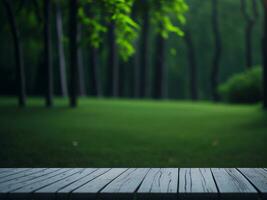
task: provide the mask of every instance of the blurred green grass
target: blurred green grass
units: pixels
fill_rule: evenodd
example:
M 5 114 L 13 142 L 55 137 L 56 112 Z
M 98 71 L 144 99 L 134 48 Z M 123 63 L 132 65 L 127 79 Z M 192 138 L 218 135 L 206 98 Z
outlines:
M 267 114 L 262 111 L 259 105 L 249 106 L 226 105 L 203 102 L 160 101 L 117 100 L 97 99 L 80 99 L 78 108 L 74 109 L 69 108 L 66 100 L 56 99 L 54 108 L 48 109 L 44 107 L 43 99 L 31 98 L 26 108 L 21 109 L 16 107 L 16 98 L 0 98 L 0 167 L 139 167 L 267 167 Z

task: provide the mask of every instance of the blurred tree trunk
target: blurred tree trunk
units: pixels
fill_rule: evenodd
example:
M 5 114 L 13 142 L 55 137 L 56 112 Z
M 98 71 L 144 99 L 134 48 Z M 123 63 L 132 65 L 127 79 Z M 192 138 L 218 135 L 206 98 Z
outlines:
M 66 68 L 65 57 L 63 41 L 64 37 L 63 30 L 62 15 L 61 8 L 59 2 L 57 2 L 56 5 L 56 21 L 57 39 L 57 44 L 59 59 L 59 67 L 60 83 L 61 93 L 63 97 L 69 96 L 68 95 L 68 89 L 67 85 Z
M 94 47 L 90 47 L 90 82 L 91 90 L 90 94 L 94 96 L 100 97 L 101 95 L 101 86 L 99 70 L 99 65 L 98 61 L 99 55 L 99 51 L 98 49 Z
M 100 97 L 102 94 L 102 87 L 101 83 L 100 76 L 99 56 L 100 49 L 91 45 L 89 45 L 89 76 L 90 74 L 89 81 L 90 90 L 89 94 L 93 96 Z M 93 18 L 95 17 L 93 13 L 91 12 L 90 7 L 88 4 L 86 7 L 86 11 L 87 15 L 91 18 Z
M 134 98 L 138 98 L 140 93 L 139 91 L 140 87 L 140 75 L 139 56 L 140 58 L 139 53 L 139 51 L 137 51 L 134 56 L 132 61 L 133 71 L 133 96 Z M 137 42 L 136 46 L 138 47 L 139 43 L 138 39 Z
M 124 62 L 122 61 L 120 62 L 119 63 L 119 85 L 118 83 L 119 95 L 117 96 L 123 97 L 125 95 L 124 90 L 127 84 L 126 81 L 127 72 L 126 74 L 125 71 L 126 73 L 125 68 L 126 67 Z
M 78 6 L 78 0 L 70 0 L 69 11 L 69 40 L 70 46 L 69 44 L 70 52 L 70 106 L 72 107 L 76 107 L 77 105 L 77 93 L 78 75 L 78 68 L 77 70 L 78 62 L 78 39 L 77 35 L 78 29 L 78 20 L 77 16 Z
M 16 68 L 15 66 L 16 81 L 18 100 L 18 104 L 20 107 L 24 107 L 26 103 L 25 75 L 24 68 L 24 64 L 23 55 L 20 38 L 19 31 L 16 22 L 13 10 L 12 9 L 10 3 L 12 1 L 6 0 L 2 1 L 5 7 L 7 13 L 7 17 L 9 22 L 10 27 L 13 38 L 14 46 L 15 60 Z
M 127 72 L 125 79 L 126 79 L 127 83 L 126 89 L 126 93 L 125 94 L 127 98 L 134 98 L 134 70 L 135 64 L 134 66 L 133 62 L 135 55 L 133 57 L 129 59 L 127 68 L 126 72 Z
M 189 73 L 190 91 L 191 99 L 193 100 L 197 100 L 198 98 L 198 94 L 197 77 L 197 65 L 196 60 L 195 49 L 192 38 L 191 31 L 188 27 L 185 31 L 185 37 L 184 35 L 185 42 L 187 46 L 187 52 L 189 68 Z
M 44 66 L 44 51 L 40 51 L 38 58 L 37 68 L 36 73 L 34 90 L 34 94 L 41 96 L 43 95 L 45 90 L 46 90 L 46 78 L 44 75 L 46 70 Z M 40 4 L 42 4 L 41 2 L 37 0 L 33 0 L 34 10 L 35 15 L 37 20 L 40 25 L 40 27 L 43 31 L 44 22 L 42 9 Z
M 264 33 L 262 42 L 262 46 L 263 68 L 263 105 L 264 109 L 267 109 L 267 0 L 263 0 L 264 4 Z
M 46 105 L 47 107 L 51 107 L 53 104 L 53 76 L 52 61 L 51 42 L 52 44 L 51 31 L 51 1 L 49 0 L 45 0 L 43 1 L 44 3 L 44 65 L 46 73 L 45 72 L 46 82 L 46 96 L 45 94 L 46 100 Z
M 149 86 L 148 77 L 148 53 L 149 43 L 148 39 L 149 35 L 149 13 L 148 6 L 146 3 L 145 6 L 143 13 L 143 23 L 141 35 L 140 58 L 140 80 L 139 88 L 140 86 L 139 92 L 140 90 L 140 97 L 142 98 L 148 96 L 148 90 Z
M 42 51 L 39 56 L 38 59 L 36 75 L 35 82 L 34 90 L 34 94 L 41 96 L 43 95 L 43 91 L 47 90 L 46 89 L 46 85 L 45 83 L 46 81 L 46 77 L 43 75 L 45 74 L 44 61 L 43 56 L 44 58 L 44 52 Z
M 252 67 L 253 63 L 253 54 L 252 45 L 253 33 L 253 29 L 255 25 L 256 21 L 258 17 L 257 3 L 256 1 L 258 0 L 250 0 L 248 1 L 252 1 L 253 15 L 254 16 L 250 16 L 248 11 L 249 7 L 247 4 L 247 0 L 241 0 L 241 11 L 243 15 L 246 22 L 245 31 L 245 51 L 246 67 L 248 68 Z
M 154 67 L 155 65 L 154 72 L 154 83 L 153 87 L 154 91 L 153 93 L 153 97 L 157 99 L 165 98 L 166 96 L 166 67 L 164 63 L 165 51 L 165 39 L 159 34 L 157 34 L 156 39 L 156 47 L 155 60 Z
M 130 87 L 131 89 L 130 96 L 134 98 L 138 98 L 140 95 L 140 67 L 141 69 L 140 62 L 140 52 L 139 50 L 140 40 L 138 37 L 135 42 L 135 47 L 136 51 L 132 58 L 131 59 L 131 74 L 130 72 L 131 78 L 130 76 L 131 82 Z M 140 2 L 136 1 L 135 2 L 132 9 L 132 20 L 133 18 L 136 22 L 138 20 L 137 17 L 137 10 L 138 12 L 137 4 Z
M 77 64 L 78 70 L 78 92 L 80 96 L 86 96 L 85 77 L 84 79 L 85 74 L 84 72 L 84 68 L 83 53 L 82 48 L 79 44 L 77 51 L 78 57 L 78 66 Z M 78 22 L 77 37 L 78 43 L 80 43 L 82 36 L 82 25 L 79 23 Z
M 211 77 L 211 86 L 212 98 L 215 102 L 218 101 L 219 101 L 219 95 L 217 91 L 217 89 L 219 81 L 219 72 L 221 56 L 222 47 L 221 46 L 221 37 L 219 28 L 218 17 L 218 0 L 211 0 L 212 4 L 212 28 L 214 36 L 214 41 L 215 45 L 214 54 L 212 62 Z
M 112 21 L 109 25 L 108 32 L 108 38 L 109 52 L 107 65 L 108 75 L 108 83 L 107 81 L 108 87 L 108 95 L 110 96 L 117 97 L 119 92 L 118 84 L 119 74 L 119 70 L 118 59 L 116 42 L 115 31 L 115 25 Z

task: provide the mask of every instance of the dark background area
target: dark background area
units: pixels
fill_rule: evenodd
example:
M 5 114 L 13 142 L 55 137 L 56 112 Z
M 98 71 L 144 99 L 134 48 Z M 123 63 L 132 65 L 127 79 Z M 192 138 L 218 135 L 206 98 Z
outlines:
M 222 51 L 220 67 L 220 82 L 223 82 L 234 74 L 245 70 L 245 32 L 246 22 L 242 14 L 241 9 L 240 1 L 224 0 L 218 3 L 219 28 L 221 33 L 222 47 Z M 191 33 L 194 44 L 198 74 L 197 73 L 198 80 L 197 85 L 201 99 L 210 99 L 211 95 L 210 86 L 210 74 L 214 47 L 214 43 L 211 20 L 211 2 L 207 0 L 203 1 L 193 0 L 187 0 L 190 9 L 187 15 L 187 22 L 182 29 L 190 28 Z M 43 95 L 42 89 L 44 84 L 44 72 L 41 71 L 43 42 L 43 24 L 38 17 L 43 11 L 36 11 L 35 6 L 26 1 L 26 5 L 16 14 L 17 23 L 21 33 L 22 44 L 24 53 L 27 95 Z M 173 99 L 187 99 L 190 97 L 189 84 L 189 71 L 187 55 L 187 47 L 184 38 L 171 33 L 167 41 L 166 55 L 165 64 L 168 70 L 168 93 L 167 97 Z M 0 32 L 0 94 L 5 95 L 15 95 L 15 72 L 14 68 L 15 62 L 13 54 L 13 43 L 4 7 L 0 3 L 0 21 L 1 25 Z M 261 2 L 257 0 L 257 7 L 259 14 L 254 26 L 252 40 L 253 66 L 259 66 L 262 64 L 261 51 L 261 44 L 263 17 Z M 127 97 L 133 96 L 134 79 L 139 77 L 134 77 L 133 62 L 134 58 L 130 58 L 127 62 L 120 61 L 124 75 L 120 82 L 123 88 L 123 92 L 122 96 Z M 59 81 L 58 53 L 56 43 L 55 5 L 53 6 L 51 23 L 53 48 L 52 48 L 55 91 L 56 94 L 60 94 Z M 149 59 L 149 93 L 148 97 L 151 97 L 152 90 L 151 87 L 153 76 L 153 65 L 155 57 L 155 26 L 151 25 L 149 37 L 149 49 L 148 53 Z M 82 58 L 84 70 L 84 83 L 87 95 L 92 95 L 90 85 L 89 55 L 90 45 L 85 43 L 81 45 L 83 58 Z M 108 71 L 107 55 L 108 51 L 107 47 L 108 43 L 104 42 L 100 48 L 100 52 L 99 65 L 101 74 L 102 90 L 106 88 L 106 79 Z M 62 14 L 64 25 L 65 48 L 66 56 L 68 56 L 67 36 L 68 32 L 68 13 L 67 6 L 63 6 L 62 10 Z M 249 1 L 247 9 L 250 14 L 252 11 L 252 1 Z M 20 1 L 14 1 L 17 8 Z M 86 38 L 85 27 L 83 30 L 84 38 Z M 133 57 L 140 56 L 137 48 L 137 53 Z M 105 95 L 107 91 L 101 91 Z M 137 21 L 141 22 L 140 17 Z M 68 59 L 66 61 L 68 65 Z

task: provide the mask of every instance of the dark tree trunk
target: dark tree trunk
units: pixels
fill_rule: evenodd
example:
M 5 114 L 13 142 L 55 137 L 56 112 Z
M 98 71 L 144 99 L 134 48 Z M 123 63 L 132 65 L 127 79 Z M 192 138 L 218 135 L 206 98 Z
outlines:
M 7 15 L 7 17 L 9 21 L 11 31 L 13 38 L 14 46 L 15 60 L 16 68 L 15 66 L 16 81 L 18 100 L 18 104 L 20 107 L 24 107 L 26 103 L 26 95 L 25 82 L 24 65 L 22 49 L 21 45 L 19 31 L 16 22 L 14 14 L 10 4 L 10 1 L 6 0 L 3 0 L 3 3 L 6 9 Z
M 34 94 L 41 96 L 44 95 L 44 91 L 46 91 L 46 77 L 44 76 L 46 72 L 46 70 L 44 66 L 44 51 L 40 51 L 40 52 L 38 55 L 37 67 L 35 79 Z M 43 31 L 44 22 L 44 18 L 43 13 L 41 10 L 41 5 L 39 4 L 43 4 L 38 0 L 34 0 L 33 2 L 34 6 L 34 12 L 39 24 L 43 27 L 41 28 Z
M 243 15 L 246 22 L 245 31 L 245 52 L 246 66 L 247 68 L 251 68 L 253 64 L 253 54 L 252 45 L 253 33 L 253 29 L 255 25 L 256 20 L 258 16 L 257 5 L 256 0 L 252 0 L 253 5 L 253 16 L 250 16 L 248 12 L 247 0 L 241 0 L 241 11 Z
M 190 95 L 192 100 L 197 100 L 198 98 L 198 90 L 197 81 L 198 83 L 197 76 L 197 66 L 196 59 L 195 50 L 191 33 L 190 29 L 185 30 L 185 34 L 184 38 L 187 46 L 187 51 L 189 68 L 190 72 L 189 72 L 190 90 Z
M 139 88 L 140 86 L 139 92 L 140 90 L 140 97 L 142 98 L 148 96 L 148 90 L 149 86 L 148 83 L 150 83 L 146 80 L 148 80 L 148 45 L 149 45 L 148 41 L 149 33 L 149 13 L 148 9 L 144 9 L 146 10 L 143 13 L 143 23 L 141 36 L 140 57 L 140 80 L 139 78 L 140 83 Z
M 130 86 L 131 88 L 131 96 L 134 98 L 139 98 L 140 94 L 140 73 L 140 52 L 141 51 L 137 50 L 134 55 L 131 59 L 131 68 L 132 66 L 131 73 L 131 78 L 130 76 L 131 82 Z M 132 9 L 132 18 L 136 20 L 137 20 L 137 8 L 135 3 Z M 139 49 L 140 45 L 140 39 L 138 38 L 135 43 L 135 49 Z M 138 3 L 137 0 L 136 3 Z
M 51 1 L 49 0 L 44 0 L 44 64 L 46 75 L 45 73 L 46 81 L 46 96 L 45 94 L 46 101 L 46 105 L 47 107 L 51 107 L 53 104 L 53 76 L 52 63 L 51 40 Z
M 101 84 L 100 79 L 98 59 L 99 55 L 98 49 L 93 47 L 90 47 L 90 82 L 91 90 L 90 94 L 94 96 L 100 97 L 101 95 Z
M 139 52 L 136 52 L 136 53 L 133 58 L 132 62 L 133 70 L 133 96 L 134 98 L 138 98 L 140 93 L 139 91 L 140 87 L 140 74 L 139 59 L 140 55 L 139 57 Z M 139 42 L 137 40 L 137 45 L 135 46 L 138 46 Z
M 78 43 L 78 39 L 77 35 L 78 29 L 78 21 L 77 17 L 78 5 L 78 0 L 70 0 L 69 10 L 70 8 L 69 17 L 69 28 L 70 56 L 70 106 L 72 107 L 76 107 L 77 105 L 77 98 L 78 70 L 77 68 L 78 64 L 78 47 L 77 49 Z
M 41 96 L 45 93 L 43 92 L 46 91 L 46 77 L 43 75 L 47 72 L 44 71 L 46 71 L 44 65 L 44 58 L 43 60 L 44 55 L 44 51 L 42 51 L 39 56 L 37 66 L 36 77 L 35 79 L 34 94 Z
M 154 72 L 154 88 L 153 97 L 157 99 L 165 98 L 166 96 L 166 71 L 164 63 L 165 51 L 165 41 L 163 37 L 159 34 L 156 37 L 156 45 L 155 62 L 154 67 L 155 65 Z
M 91 45 L 89 47 L 89 76 L 90 74 L 89 81 L 90 95 L 94 96 L 99 97 L 102 95 L 102 87 L 100 79 L 100 74 L 99 57 L 100 49 L 95 47 Z M 87 14 L 90 18 L 94 18 L 95 17 L 93 13 L 91 12 L 90 8 L 87 4 L 86 9 Z
M 125 89 L 127 85 L 127 81 L 126 79 L 127 75 L 126 71 L 125 67 L 126 69 L 125 63 L 121 61 L 119 64 L 119 96 L 121 97 L 125 96 Z
M 125 92 L 126 97 L 130 98 L 134 98 L 134 72 L 135 68 L 134 70 L 135 64 L 134 66 L 133 61 L 135 57 L 135 55 L 131 58 L 130 59 L 128 63 L 127 70 L 126 69 L 127 73 L 127 74 L 125 78 L 127 82 L 126 93 Z
M 114 23 L 110 23 L 108 33 L 108 38 L 109 52 L 107 65 L 108 69 L 108 83 L 107 81 L 108 87 L 108 95 L 113 97 L 117 97 L 119 92 L 118 84 L 119 74 L 119 70 L 118 59 L 116 42 L 115 31 L 115 25 Z
M 59 4 L 57 1 L 56 8 L 56 21 L 57 39 L 57 44 L 59 59 L 59 67 L 60 83 L 61 93 L 63 97 L 69 96 L 68 95 L 67 83 L 66 70 L 65 55 L 64 51 L 63 38 L 64 36 L 63 31 L 63 27 L 61 9 Z
M 84 74 L 85 76 L 84 70 L 83 53 L 81 45 L 80 47 L 79 45 L 77 50 L 78 58 L 78 88 L 78 92 L 80 96 L 86 96 L 86 92 L 85 81 Z M 78 22 L 77 37 L 78 43 L 80 43 L 82 35 L 82 25 L 79 23 Z
M 267 0 L 262 1 L 264 2 L 264 33 L 262 43 L 262 48 L 263 66 L 263 105 L 264 109 L 267 109 Z
M 217 90 L 218 85 L 219 81 L 219 73 L 221 54 L 221 48 L 222 50 L 221 43 L 221 37 L 219 29 L 218 18 L 218 0 L 211 0 L 212 4 L 212 28 L 214 35 L 214 42 L 215 46 L 213 59 L 212 63 L 211 76 L 211 86 L 212 98 L 215 102 L 218 101 L 219 101 L 219 96 Z
M 43 16 L 41 12 L 40 11 L 40 4 L 39 0 L 33 0 L 34 11 L 37 18 L 40 23 L 43 22 Z

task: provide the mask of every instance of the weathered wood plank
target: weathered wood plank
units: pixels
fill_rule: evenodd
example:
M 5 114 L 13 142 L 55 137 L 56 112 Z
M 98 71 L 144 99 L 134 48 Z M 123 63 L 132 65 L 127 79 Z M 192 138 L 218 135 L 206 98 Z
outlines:
M 17 190 L 13 191 L 10 195 L 14 196 L 18 198 L 33 198 L 37 195 L 34 192 L 44 187 L 61 180 L 70 176 L 73 174 L 77 173 L 80 169 L 78 168 L 70 169 L 72 168 L 66 168 L 61 170 L 61 173 L 58 174 L 48 179 L 45 179 L 41 181 L 36 182 L 36 183 L 24 186 Z
M 41 182 L 54 177 L 55 176 L 59 174 L 61 174 L 66 171 L 68 170 L 66 169 L 62 169 L 50 168 L 50 170 L 54 172 L 52 172 L 43 176 L 41 176 L 37 178 L 30 180 L 25 181 L 14 185 L 8 192 L 10 193 L 9 196 L 15 197 L 19 198 L 21 195 L 20 196 L 20 192 L 15 191 L 23 187 L 29 186 L 33 184 L 38 184 L 36 183 Z M 2 193 L 2 196 L 7 196 L 7 194 L 6 193 Z M 25 196 L 27 196 L 27 194 L 22 195 Z
M 110 168 L 100 168 L 95 171 L 91 173 L 87 176 L 82 178 L 75 182 L 63 188 L 58 191 L 57 192 L 57 199 L 65 199 L 72 194 L 72 192 L 81 187 L 87 184 L 94 179 L 102 175 L 112 169 Z M 76 191 L 74 195 L 79 192 Z M 79 196 L 79 193 L 78 195 L 75 196 Z
M 21 178 L 23 178 L 30 175 L 34 174 L 45 169 L 46 168 L 34 168 L 24 171 L 22 171 L 18 173 L 13 174 L 2 178 L 0 178 L 0 184 L 3 183 L 13 180 L 17 180 Z
M 87 176 L 96 170 L 95 168 L 89 168 L 85 169 L 86 168 L 82 169 L 78 172 L 66 178 L 51 184 L 47 186 L 36 191 L 35 190 L 36 195 L 34 196 L 45 197 L 51 199 L 51 198 L 56 197 L 56 193 L 61 189 Z
M 1 194 L 6 193 L 24 186 L 28 183 L 34 181 L 38 180 L 37 178 L 43 177 L 43 176 L 51 173 L 59 169 L 48 168 L 37 172 L 30 175 L 8 181 L 0 184 L 0 192 Z
M 179 198 L 182 199 L 214 199 L 218 197 L 218 191 L 215 183 L 210 169 L 208 168 L 181 168 L 179 171 Z
M 30 170 L 30 168 L 18 168 L 5 172 L 1 173 L 0 176 L 0 182 L 2 178 L 12 175 L 17 174 L 24 171 Z
M 74 198 L 95 198 L 98 192 L 113 180 L 123 173 L 128 169 L 126 168 L 114 168 L 110 170 L 94 179 L 93 180 L 78 188 L 71 193 L 71 197 Z
M 128 198 L 134 197 L 134 194 L 138 187 L 141 183 L 148 172 L 150 168 L 132 168 L 130 169 L 129 169 L 111 182 L 100 192 L 100 196 L 104 198 L 104 197 L 107 198 L 111 196 L 123 197 Z
M 212 172 L 214 176 L 216 184 L 217 184 L 220 195 L 221 198 L 228 199 L 256 199 L 258 198 L 258 194 L 254 187 L 247 180 L 239 171 L 233 168 L 224 168 L 226 169 L 220 168 L 212 168 Z
M 14 199 L 34 199 L 38 198 L 53 199 L 64 199 L 69 198 L 74 199 L 78 198 L 87 199 L 93 198 L 107 199 L 105 198 L 114 199 L 123 198 L 130 199 L 135 197 L 139 199 L 171 199 L 169 198 L 187 199 L 259 199 L 257 198 L 267 199 L 267 170 L 263 168 L 259 169 L 243 168 L 238 169 L 228 168 L 224 169 L 220 168 L 207 169 L 203 168 L 183 168 L 179 170 L 179 174 L 177 168 L 155 168 L 151 169 L 145 168 L 133 168 L 129 169 L 123 168 L 116 168 L 112 169 L 108 168 L 101 168 L 97 169 L 89 168 L 64 168 L 60 169 L 52 168 L 2 168 L 0 171 L 0 198 L 5 199 L 9 198 Z M 260 191 L 260 194 L 256 191 Z
M 0 168 L 0 174 L 2 174 L 2 173 L 14 170 L 14 168 Z
M 256 187 L 265 198 L 267 197 L 267 171 L 263 169 L 257 168 L 239 168 L 239 169 L 243 175 L 247 177 L 252 184 Z
M 161 199 L 165 198 L 169 199 L 172 198 L 176 199 L 177 197 L 178 177 L 178 168 L 153 168 L 149 170 L 137 192 L 138 199 L 139 198 L 154 198 L 156 197 Z

